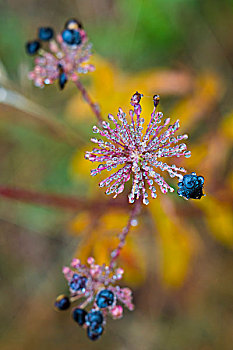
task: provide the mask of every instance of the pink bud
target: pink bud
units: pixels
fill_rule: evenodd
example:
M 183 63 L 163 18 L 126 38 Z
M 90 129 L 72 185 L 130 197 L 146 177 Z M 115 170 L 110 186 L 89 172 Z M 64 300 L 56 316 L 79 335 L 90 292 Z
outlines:
M 123 288 L 122 290 L 121 288 L 121 293 L 126 297 L 128 297 L 132 295 L 132 291 L 128 288 Z
M 90 265 L 94 264 L 95 261 L 93 257 L 89 257 L 87 260 L 87 263 Z
M 123 315 L 123 310 L 122 306 L 118 305 L 114 306 L 111 310 L 111 313 L 114 319 L 118 319 L 122 317 Z
M 74 258 L 73 260 L 72 258 L 71 266 L 74 267 L 75 267 L 80 264 L 80 260 L 76 258 Z
M 121 279 L 124 272 L 125 271 L 121 268 L 117 268 L 115 272 L 116 274 L 117 279 Z
M 99 265 L 95 265 L 90 269 L 90 273 L 92 277 L 96 277 L 101 271 L 101 269 Z

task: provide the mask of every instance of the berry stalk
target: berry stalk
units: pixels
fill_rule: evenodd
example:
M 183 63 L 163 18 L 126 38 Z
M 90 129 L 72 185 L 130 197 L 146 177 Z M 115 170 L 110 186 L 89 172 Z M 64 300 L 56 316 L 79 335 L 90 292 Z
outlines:
M 81 92 L 84 99 L 88 104 L 95 115 L 99 123 L 102 125 L 103 119 L 101 115 L 101 113 L 98 104 L 94 103 L 87 91 L 79 79 L 76 81 L 74 81 L 75 84 L 79 90 Z
M 120 235 L 119 233 L 119 242 L 117 246 L 111 253 L 111 258 L 109 266 L 110 271 L 111 270 L 114 268 L 115 262 L 118 257 L 120 254 L 122 248 L 124 247 L 127 236 L 130 230 L 133 225 L 133 221 L 135 220 L 139 213 L 141 208 L 141 198 L 137 199 L 139 200 L 136 200 L 134 207 L 132 210 L 127 224 L 123 229 L 121 233 Z

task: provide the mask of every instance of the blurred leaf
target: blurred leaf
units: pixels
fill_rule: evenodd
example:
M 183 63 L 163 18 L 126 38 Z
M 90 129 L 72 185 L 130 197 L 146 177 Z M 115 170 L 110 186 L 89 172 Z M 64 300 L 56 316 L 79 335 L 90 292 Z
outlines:
M 142 100 L 143 110 L 143 114 L 148 119 L 152 111 L 153 106 L 152 97 L 155 93 L 166 95 L 177 95 L 179 96 L 187 93 L 192 90 L 194 79 L 188 72 L 177 70 L 156 69 L 143 71 L 136 74 L 126 74 L 109 62 L 100 57 L 95 56 L 92 63 L 96 66 L 96 71 L 92 73 L 91 85 L 89 87 L 89 92 L 100 105 L 103 117 L 106 118 L 109 113 L 116 115 L 119 107 L 121 107 L 128 112 L 129 108 L 129 104 L 131 96 L 136 90 L 144 94 L 145 98 Z M 80 120 L 90 118 L 91 114 L 90 108 L 83 99 L 81 95 L 77 93 L 70 101 L 67 107 L 67 114 L 70 118 Z M 149 94 L 150 98 L 147 98 Z
M 83 234 L 83 240 L 79 245 L 75 254 L 75 256 L 84 261 L 90 256 L 93 256 L 98 264 L 102 264 L 104 263 L 109 264 L 111 251 L 116 248 L 119 242 L 118 236 L 128 221 L 129 215 L 122 210 L 111 210 L 104 214 L 94 225 L 92 220 L 93 218 L 91 213 L 84 212 L 78 215 L 71 223 L 70 227 L 73 234 Z M 130 231 L 130 237 L 127 237 L 127 243 L 121 252 L 118 263 L 125 271 L 124 280 L 132 285 L 136 285 L 142 283 L 145 277 L 146 269 L 145 259 L 141 248 L 139 248 L 134 235 L 137 232 L 133 226 Z
M 197 239 L 193 234 L 191 228 L 187 231 L 185 224 L 173 215 L 169 215 L 168 204 L 172 205 L 170 200 L 166 200 L 166 209 L 162 208 L 160 202 L 156 200 L 152 200 L 149 208 L 153 217 L 156 230 L 155 232 L 156 236 L 156 242 L 159 246 L 158 251 L 160 255 L 159 265 L 161 278 L 166 285 L 173 287 L 178 287 L 182 285 L 190 269 L 191 260 L 197 247 Z
M 75 235 L 79 235 L 83 234 L 83 231 L 87 228 L 90 221 L 89 222 L 90 214 L 87 212 L 80 212 L 71 222 L 69 226 L 70 230 L 71 233 Z
M 182 130 L 189 130 L 200 120 L 206 117 L 206 115 L 216 104 L 220 100 L 222 96 L 224 91 L 224 87 L 220 77 L 215 73 L 211 73 L 203 72 L 196 80 L 193 93 L 189 96 L 178 102 L 176 107 L 173 110 L 173 116 L 182 119 L 182 124 L 181 126 Z
M 232 145 L 233 141 L 233 111 L 232 111 L 224 118 L 221 124 L 220 129 L 222 133 L 231 143 Z
M 229 247 L 233 247 L 233 223 L 232 206 L 227 203 L 221 202 L 209 195 L 208 195 L 202 200 L 194 203 L 205 213 L 205 217 L 206 223 L 211 232 L 216 238 L 218 240 L 224 244 Z

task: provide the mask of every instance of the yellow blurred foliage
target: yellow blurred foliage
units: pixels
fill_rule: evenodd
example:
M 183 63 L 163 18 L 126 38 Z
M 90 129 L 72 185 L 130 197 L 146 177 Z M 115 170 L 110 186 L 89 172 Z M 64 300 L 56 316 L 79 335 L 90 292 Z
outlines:
M 88 226 L 89 222 L 89 219 L 90 213 L 86 211 L 82 212 L 81 212 L 71 221 L 70 226 L 70 231 L 75 235 L 82 235 L 84 230 L 86 230 Z
M 221 130 L 222 134 L 229 140 L 230 140 L 232 144 L 233 140 L 233 111 L 230 112 L 232 113 L 230 113 L 223 119 L 220 130 Z
M 103 215 L 94 221 L 93 220 L 92 213 L 84 212 L 79 213 L 75 219 L 71 223 L 70 228 L 72 235 L 83 235 L 82 240 L 78 246 L 74 257 L 79 257 L 82 261 L 86 261 L 89 256 L 93 256 L 98 264 L 109 263 L 111 251 L 117 246 L 119 241 L 117 237 L 127 223 L 129 217 L 127 213 L 121 210 L 109 210 L 108 213 Z M 144 281 L 146 270 L 145 258 L 135 239 L 135 234 L 138 230 L 132 228 L 130 232 L 130 237 L 127 237 L 127 244 L 122 250 L 118 263 L 125 271 L 124 278 L 130 285 L 136 285 Z
M 162 207 L 161 202 L 157 201 L 158 200 L 151 201 L 149 209 L 151 213 L 154 222 L 156 239 L 156 244 L 158 244 L 158 250 L 160 257 L 160 277 L 167 286 L 176 287 L 180 286 L 184 281 L 187 276 L 190 266 L 191 259 L 196 251 L 198 244 L 198 239 L 193 234 L 193 230 L 189 228 L 175 216 L 173 212 L 167 210 L 172 204 L 171 199 L 166 200 L 165 208 Z
M 181 122 L 181 131 L 190 131 L 192 126 L 205 116 L 221 98 L 224 91 L 223 85 L 221 80 L 218 75 L 212 73 L 203 73 L 196 78 L 194 87 L 193 92 L 183 99 L 181 99 L 173 109 L 172 114 L 174 118 L 180 118 Z
M 94 100 L 98 102 L 101 108 L 102 115 L 106 118 L 109 113 L 115 115 L 121 106 L 127 112 L 129 109 L 129 102 L 132 95 L 136 90 L 144 94 L 145 98 L 143 100 L 143 116 L 147 120 L 150 116 L 153 107 L 152 96 L 156 93 L 163 95 L 182 95 L 191 91 L 193 87 L 193 78 L 190 73 L 178 70 L 173 70 L 157 69 L 144 71 L 136 74 L 126 74 L 101 57 L 95 56 L 92 60 L 96 67 L 96 71 L 92 73 L 91 85 L 87 88 Z M 78 94 L 73 97 L 68 105 L 67 114 L 70 118 L 78 120 L 83 119 L 93 118 L 89 107 L 82 98 L 81 94 Z
M 200 208 L 201 208 L 205 215 L 205 220 L 208 227 L 210 231 L 215 237 L 217 239 L 224 244 L 228 246 L 233 247 L 233 217 L 232 206 L 228 203 L 221 202 L 209 195 L 208 195 L 202 200 L 194 203 Z

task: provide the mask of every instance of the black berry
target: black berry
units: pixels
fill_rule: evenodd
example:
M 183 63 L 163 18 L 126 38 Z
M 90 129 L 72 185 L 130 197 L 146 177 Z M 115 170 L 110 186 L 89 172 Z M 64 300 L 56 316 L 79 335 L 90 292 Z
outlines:
M 39 41 L 35 40 L 33 41 L 27 42 L 26 45 L 26 52 L 30 55 L 35 55 L 40 48 L 41 46 Z
M 56 300 L 54 305 L 55 305 L 56 308 L 60 310 L 67 310 L 70 306 L 70 301 L 68 297 L 64 295 L 59 295 Z

